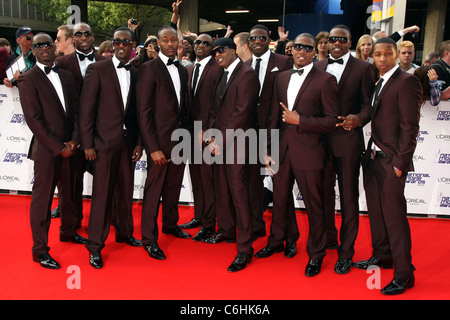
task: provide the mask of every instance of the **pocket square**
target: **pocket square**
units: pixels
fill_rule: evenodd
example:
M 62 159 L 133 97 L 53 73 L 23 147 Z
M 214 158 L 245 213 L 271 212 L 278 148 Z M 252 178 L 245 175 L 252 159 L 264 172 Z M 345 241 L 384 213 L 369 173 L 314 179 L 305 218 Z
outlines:
M 279 71 L 278 67 L 276 67 L 272 69 L 271 72 L 274 72 Z

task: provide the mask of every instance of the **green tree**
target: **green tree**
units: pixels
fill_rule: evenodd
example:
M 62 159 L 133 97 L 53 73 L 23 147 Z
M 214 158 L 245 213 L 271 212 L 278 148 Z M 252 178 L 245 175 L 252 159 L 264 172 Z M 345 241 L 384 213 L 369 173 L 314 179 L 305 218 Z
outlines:
M 88 1 L 88 22 L 95 34 L 101 35 L 112 36 L 115 29 L 121 26 L 126 26 L 128 19 L 132 18 L 139 19 L 140 24 L 136 32 L 137 38 L 140 41 L 140 35 L 143 25 L 153 28 L 168 24 L 171 18 L 172 13 L 166 9 L 150 5 L 146 5 L 96 1 Z M 67 24 L 67 20 L 73 14 L 66 11 L 71 4 L 71 0 L 25 0 L 27 2 L 34 5 L 45 15 L 49 17 L 59 24 Z

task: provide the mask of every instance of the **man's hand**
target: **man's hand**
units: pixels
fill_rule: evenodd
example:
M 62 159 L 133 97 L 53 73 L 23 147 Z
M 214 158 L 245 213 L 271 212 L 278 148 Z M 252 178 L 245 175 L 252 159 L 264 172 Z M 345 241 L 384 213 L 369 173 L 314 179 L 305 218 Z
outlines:
M 159 166 L 163 166 L 167 164 L 167 159 L 164 154 L 161 150 L 159 150 L 150 154 L 151 158 L 153 161 L 155 165 Z
M 67 142 L 63 144 L 65 144 L 65 148 L 60 152 L 60 155 L 64 158 L 66 158 L 72 156 L 74 154 L 74 150 L 72 149 L 72 145 L 68 142 Z
M 399 169 L 394 166 L 394 170 L 397 177 L 400 177 L 402 174 L 402 170 Z
M 270 155 L 266 155 L 268 156 L 264 156 L 264 159 L 267 170 L 270 176 L 273 177 L 276 172 L 275 172 L 271 166 L 272 164 L 276 164 L 275 163 L 271 157 Z
M 336 127 L 342 127 L 344 130 L 349 131 L 356 128 L 357 127 L 361 124 L 359 119 L 356 115 L 350 114 L 347 116 L 338 116 L 339 121 L 340 120 L 344 120 L 341 122 L 336 124 Z
M 200 131 L 199 131 L 196 138 L 196 142 L 195 143 L 198 148 L 198 149 L 202 150 L 203 148 L 204 135 L 204 131 L 202 130 Z
M 85 156 L 86 160 L 93 161 L 97 159 L 97 153 L 95 149 L 93 148 L 89 149 L 84 150 L 85 154 Z
M 142 156 L 143 152 L 143 147 L 141 146 L 136 146 L 133 151 L 132 156 L 132 162 L 136 162 L 139 161 Z
M 296 112 L 298 111 L 290 111 L 281 101 L 280 104 L 284 110 L 282 116 L 282 121 L 287 123 L 290 124 L 299 125 L 300 119 L 300 115 Z

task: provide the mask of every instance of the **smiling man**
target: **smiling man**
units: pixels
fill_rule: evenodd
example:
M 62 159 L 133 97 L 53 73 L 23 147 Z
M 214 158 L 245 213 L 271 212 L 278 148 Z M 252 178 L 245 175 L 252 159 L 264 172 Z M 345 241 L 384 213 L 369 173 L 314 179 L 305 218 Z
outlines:
M 49 255 L 48 238 L 50 223 L 50 210 L 56 183 L 60 179 L 62 187 L 67 191 L 60 197 L 61 215 L 60 240 L 66 242 L 85 243 L 86 239 L 76 234 L 77 217 L 72 190 L 73 186 L 73 171 L 69 159 L 74 153 L 78 144 L 77 112 L 78 96 L 75 90 L 73 78 L 69 72 L 56 68 L 54 64 L 55 58 L 55 47 L 52 39 L 48 34 L 40 33 L 34 37 L 32 44 L 33 52 L 38 62 L 30 71 L 23 74 L 18 81 L 18 85 L 21 103 L 27 123 L 33 135 L 28 157 L 34 161 L 34 180 L 30 210 L 30 219 L 33 241 L 33 260 L 39 263 L 43 267 L 51 269 L 57 269 L 61 266 Z
M 142 147 L 137 145 L 139 133 L 137 123 L 135 86 L 136 88 L 137 69 L 129 65 L 129 61 L 134 42 L 132 30 L 126 28 L 120 28 L 115 31 L 113 42 L 115 53 L 113 58 L 98 62 L 90 65 L 87 70 L 81 97 L 80 110 L 80 147 L 84 152 L 87 160 L 93 161 L 93 183 L 92 200 L 88 228 L 89 242 L 86 246 L 90 254 L 90 264 L 95 268 L 103 267 L 103 261 L 100 253 L 108 236 L 113 208 L 113 196 L 116 189 L 123 190 L 120 194 L 122 203 L 129 202 L 132 195 L 134 173 L 133 162 L 138 161 L 142 153 Z M 116 242 L 125 242 L 133 246 L 142 245 L 132 236 L 133 230 L 133 219 L 130 210 L 115 210 Z
M 420 108 L 422 101 L 422 86 L 417 78 L 401 70 L 397 63 L 397 51 L 396 44 L 391 38 L 382 38 L 375 43 L 373 56 L 376 67 L 379 71 L 380 77 L 372 97 L 371 137 L 363 159 L 364 181 L 372 239 L 373 254 L 370 259 L 352 264 L 358 268 L 365 269 L 375 266 L 386 268 L 394 268 L 394 279 L 380 291 L 387 295 L 399 294 L 414 286 L 415 282 L 411 251 L 411 237 L 409 223 L 407 217 L 407 207 L 404 192 L 406 177 L 408 172 L 413 170 L 412 158 L 416 147 L 416 140 L 419 130 Z
M 286 237 L 286 230 L 290 229 L 289 223 L 296 223 L 295 218 L 289 217 L 292 211 L 288 208 L 292 195 L 292 190 L 295 179 L 303 197 L 309 219 L 309 233 L 307 248 L 310 259 L 305 270 L 305 275 L 310 277 L 317 275 L 320 271 L 323 259 L 326 254 L 326 242 L 323 196 L 324 189 L 323 174 L 325 163 L 325 154 L 322 135 L 331 131 L 335 130 L 339 108 L 339 96 L 335 77 L 324 71 L 320 70 L 313 65 L 316 43 L 313 35 L 306 33 L 302 33 L 296 37 L 293 47 L 293 54 L 294 68 L 280 73 L 275 83 L 271 111 L 268 122 L 268 129 L 280 129 L 279 168 L 277 173 L 271 169 L 272 158 L 268 157 L 267 167 L 273 176 L 273 199 L 272 222 L 268 246 L 275 248 L 282 247 Z M 270 145 L 267 152 L 270 154 Z

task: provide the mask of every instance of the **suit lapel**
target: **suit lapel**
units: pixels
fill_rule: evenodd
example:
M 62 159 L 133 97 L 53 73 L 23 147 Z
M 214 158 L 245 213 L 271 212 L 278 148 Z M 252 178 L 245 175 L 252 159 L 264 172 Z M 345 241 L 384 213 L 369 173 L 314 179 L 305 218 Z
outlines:
M 310 83 L 316 71 L 314 67 L 313 67 L 308 74 L 305 79 L 299 91 L 295 100 L 294 107 L 295 109 L 301 97 L 301 96 Z
M 58 103 L 60 107 L 60 109 L 66 117 L 66 113 L 57 93 L 56 90 L 51 82 L 42 70 L 36 65 L 35 66 L 35 71 L 37 75 L 42 81 L 41 83 L 46 85 L 44 87 L 49 88 L 52 94 Z M 67 98 L 65 93 L 63 92 L 65 100 L 66 105 L 67 107 Z M 64 90 L 64 85 L 62 79 L 61 82 Z
M 226 94 L 228 90 L 228 89 L 235 78 L 240 68 L 243 63 L 244 62 L 240 61 L 239 62 L 233 71 L 231 75 L 227 81 L 227 83 L 224 91 L 222 96 L 221 97 L 222 100 Z
M 348 60 L 340 79 L 339 83 L 338 84 L 338 88 L 341 89 L 346 80 L 351 73 L 354 63 L 354 59 L 352 55 L 350 55 L 349 60 Z
M 391 84 L 395 81 L 395 79 L 401 71 L 401 70 L 399 67 L 392 75 L 389 79 L 384 85 L 383 87 L 379 93 L 376 103 L 373 107 L 373 109 L 372 114 L 374 115 L 377 110 L 381 100 L 384 94 L 388 89 Z M 371 99 L 372 102 L 373 98 L 374 93 L 373 93 Z
M 157 64 L 161 71 L 163 75 L 170 84 L 171 89 L 174 95 L 175 94 L 176 96 L 175 88 L 171 77 L 169 71 L 168 71 L 166 66 L 162 60 L 160 59 L 162 58 L 157 57 L 156 59 Z

